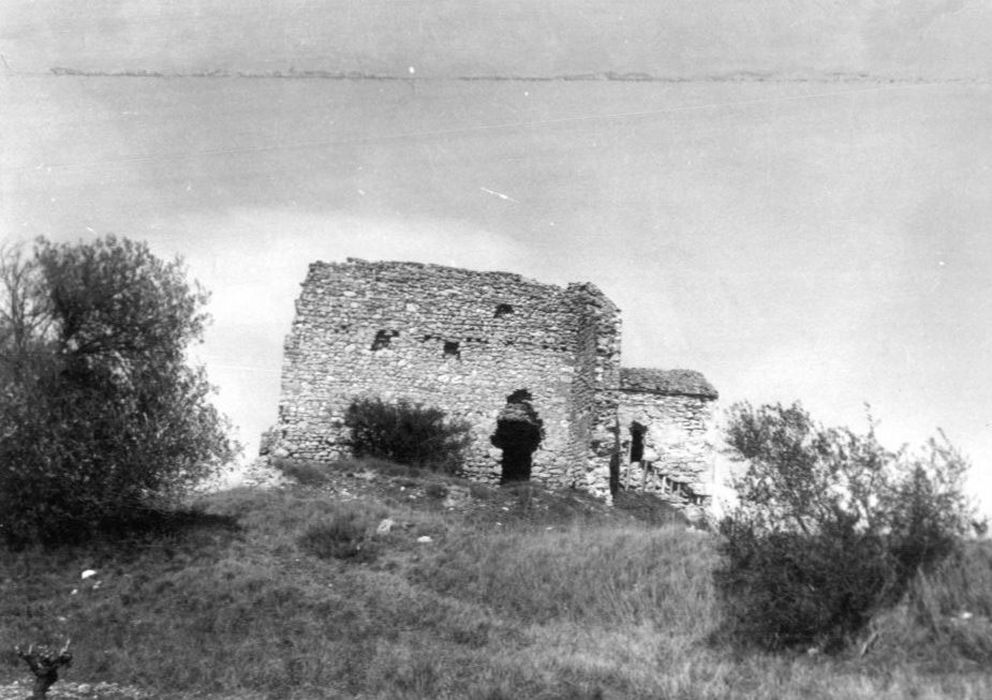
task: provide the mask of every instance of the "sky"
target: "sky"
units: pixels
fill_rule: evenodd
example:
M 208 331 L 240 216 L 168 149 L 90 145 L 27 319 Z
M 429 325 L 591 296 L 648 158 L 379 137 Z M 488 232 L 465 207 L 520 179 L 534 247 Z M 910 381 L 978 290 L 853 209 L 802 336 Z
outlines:
M 971 490 L 992 511 L 992 240 L 985 231 L 992 204 L 992 7 L 969 1 L 720 2 L 368 2 L 174 2 L 6 0 L 0 13 L 0 238 L 74 240 L 113 233 L 143 240 L 162 256 L 180 255 L 212 295 L 213 324 L 195 353 L 219 388 L 217 399 L 251 454 L 261 431 L 275 421 L 282 347 L 307 264 L 313 260 L 400 259 L 515 272 L 545 282 L 593 281 L 623 309 L 625 365 L 700 369 L 721 392 L 721 405 L 799 400 L 823 422 L 863 427 L 867 402 L 886 442 L 919 444 L 939 428 L 974 461 Z M 406 80 L 339 81 L 235 77 L 294 69 L 404 76 Z M 548 77 L 607 72 L 652 74 L 658 82 L 456 80 L 460 77 Z M 97 73 L 159 71 L 173 78 L 53 76 L 52 66 Z M 212 78 L 175 77 L 216 70 L 230 75 Z

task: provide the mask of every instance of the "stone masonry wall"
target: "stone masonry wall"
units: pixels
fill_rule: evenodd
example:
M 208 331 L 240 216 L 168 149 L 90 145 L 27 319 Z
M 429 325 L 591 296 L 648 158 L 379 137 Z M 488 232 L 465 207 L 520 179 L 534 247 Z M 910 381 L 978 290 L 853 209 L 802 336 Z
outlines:
M 712 482 L 714 443 L 712 429 L 716 402 L 712 398 L 687 395 L 669 395 L 646 392 L 621 391 L 617 393 L 618 405 L 617 415 L 620 431 L 621 471 L 620 475 L 621 485 L 636 489 L 644 489 L 669 497 L 675 502 L 683 502 L 690 491 L 697 496 L 707 496 Z M 632 464 L 630 459 L 633 440 L 630 427 L 635 422 L 644 427 L 642 461 Z
M 620 310 L 592 284 L 547 285 L 505 272 L 482 272 L 409 262 L 369 262 L 351 259 L 344 263 L 312 263 L 296 306 L 296 316 L 285 346 L 279 414 L 273 453 L 294 458 L 326 460 L 349 456 L 352 448 L 342 419 L 355 397 L 404 398 L 439 408 L 472 425 L 472 442 L 464 469 L 471 478 L 496 482 L 502 474 L 502 451 L 491 444 L 499 416 L 511 413 L 509 396 L 526 391 L 545 431 L 534 457 L 530 477 L 551 485 L 579 487 L 605 497 L 613 487 L 651 490 L 679 505 L 701 504 L 709 492 L 713 466 L 713 417 L 717 392 L 698 371 L 620 367 Z M 640 458 L 632 464 L 630 451 L 636 441 Z M 636 424 L 641 434 L 635 441 L 630 428 Z M 611 485 L 611 462 L 616 468 Z
M 589 447 L 592 434 L 600 428 L 612 400 L 600 390 L 612 383 L 619 364 L 619 312 L 593 285 L 570 285 L 568 289 L 537 283 L 509 273 L 471 271 L 417 263 L 369 262 L 351 259 L 345 263 L 315 263 L 311 265 L 296 306 L 296 318 L 285 346 L 278 428 L 280 450 L 294 458 L 331 459 L 349 454 L 348 436 L 342 422 L 346 408 L 357 395 L 373 395 L 388 399 L 405 398 L 437 406 L 472 425 L 474 435 L 466 470 L 477 479 L 499 479 L 501 452 L 489 443 L 509 394 L 525 389 L 533 395 L 533 406 L 544 423 L 545 438 L 534 456 L 532 478 L 558 485 L 603 481 Z
M 586 284 L 572 284 L 567 288 L 577 307 L 576 312 L 580 320 L 576 351 L 579 368 L 573 387 L 573 399 L 572 438 L 575 445 L 584 448 L 577 456 L 578 484 L 597 495 L 604 496 L 609 495 L 609 465 L 615 442 L 614 429 L 617 403 L 613 389 L 619 385 L 621 349 L 620 345 L 621 321 L 619 309 L 594 286 Z

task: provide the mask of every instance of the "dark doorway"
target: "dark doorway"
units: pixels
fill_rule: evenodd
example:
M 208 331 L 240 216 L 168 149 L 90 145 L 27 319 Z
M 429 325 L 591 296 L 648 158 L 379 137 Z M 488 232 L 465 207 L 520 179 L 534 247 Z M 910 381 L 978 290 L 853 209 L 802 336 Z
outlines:
M 631 443 L 630 456 L 630 463 L 642 461 L 644 452 L 644 436 L 646 431 L 646 427 L 635 420 L 630 426 Z
M 527 390 L 519 390 L 507 397 L 507 404 L 498 416 L 496 430 L 490 439 L 493 445 L 502 450 L 501 470 L 501 483 L 530 480 L 533 462 L 533 454 L 539 446 L 543 437 L 543 422 L 531 404 L 532 396 Z

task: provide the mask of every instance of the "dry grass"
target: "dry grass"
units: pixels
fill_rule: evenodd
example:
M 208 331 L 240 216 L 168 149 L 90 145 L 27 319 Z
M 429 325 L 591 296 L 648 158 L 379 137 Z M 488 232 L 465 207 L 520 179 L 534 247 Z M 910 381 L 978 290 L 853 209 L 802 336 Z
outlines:
M 500 496 L 499 520 L 440 507 L 435 475 L 416 488 L 416 475 L 404 475 L 403 492 L 384 487 L 347 501 L 312 487 L 269 491 L 236 490 L 204 498 L 198 512 L 170 530 L 75 549 L 5 553 L 0 566 L 0 680 L 25 676 L 10 650 L 13 644 L 72 636 L 76 659 L 65 679 L 94 683 L 108 680 L 145 688 L 157 697 L 326 698 L 780 698 L 992 698 L 992 678 L 967 655 L 985 658 L 992 591 L 992 552 L 981 546 L 921 586 L 918 604 L 878 618 L 878 638 L 868 654 L 837 657 L 745 654 L 710 643 L 721 619 L 709 577 L 716 557 L 711 536 L 674 526 L 658 527 L 629 518 L 571 514 L 582 502 L 529 491 L 472 490 L 469 509 Z M 340 527 L 372 547 L 368 557 L 321 558 L 308 546 L 308 533 L 332 531 Z M 395 523 L 388 533 L 376 533 L 375 526 L 388 516 Z M 80 579 L 83 569 L 96 569 L 95 577 Z M 920 624 L 925 611 L 935 624 Z

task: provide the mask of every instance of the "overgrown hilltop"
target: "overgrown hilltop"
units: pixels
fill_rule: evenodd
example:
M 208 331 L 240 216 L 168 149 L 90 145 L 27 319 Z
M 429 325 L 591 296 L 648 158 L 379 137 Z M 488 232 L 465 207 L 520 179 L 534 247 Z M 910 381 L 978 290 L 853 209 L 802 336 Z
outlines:
M 25 660 L 37 677 L 36 696 L 65 679 L 76 697 L 496 698 L 819 697 L 989 697 L 992 690 L 992 556 L 988 543 L 965 540 L 969 511 L 959 487 L 967 462 L 947 443 L 933 440 L 922 455 L 886 451 L 869 433 L 821 427 L 798 406 L 735 407 L 727 434 L 729 445 L 747 465 L 738 486 L 741 502 L 713 534 L 694 528 L 636 481 L 612 479 L 613 508 L 582 489 L 528 483 L 530 445 L 544 433 L 527 391 L 510 393 L 503 416 L 528 423 L 493 435 L 489 442 L 518 459 L 499 487 L 464 480 L 467 425 L 424 403 L 357 398 L 343 423 L 351 449 L 367 458 L 328 463 L 287 459 L 285 445 L 270 454 L 291 483 L 274 489 L 246 488 L 184 501 L 182 489 L 231 453 L 201 371 L 185 365 L 184 347 L 202 331 L 204 293 L 185 282 L 180 262 L 163 263 L 138 244 L 111 238 L 63 247 L 39 240 L 33 259 L 8 250 L 1 262 L 0 368 L 6 381 L 0 400 L 0 527 L 9 550 L 0 561 L 0 672 L 14 678 Z M 652 444 L 633 429 L 629 459 L 649 463 Z M 641 385 L 669 379 L 652 372 L 639 374 Z
M 192 508 L 120 540 L 52 551 L 28 550 L 6 556 L 2 564 L 0 649 L 22 639 L 73 636 L 74 665 L 59 683 L 116 681 L 160 697 L 236 698 L 799 698 L 987 697 L 992 685 L 979 663 L 962 655 L 953 634 L 974 634 L 988 624 L 992 555 L 986 546 L 969 546 L 968 556 L 929 577 L 931 624 L 920 625 L 918 611 L 902 609 L 879 623 L 879 640 L 864 657 L 857 649 L 834 657 L 737 651 L 713 638 L 723 620 L 711 577 L 719 561 L 713 536 L 678 523 L 647 523 L 640 502 L 609 507 L 579 491 L 549 490 L 534 484 L 491 487 L 388 463 L 363 461 L 332 464 L 283 463 L 295 484 L 273 489 L 244 488 L 203 497 Z M 9 654 L 0 658 L 4 678 L 24 677 L 17 660 Z

